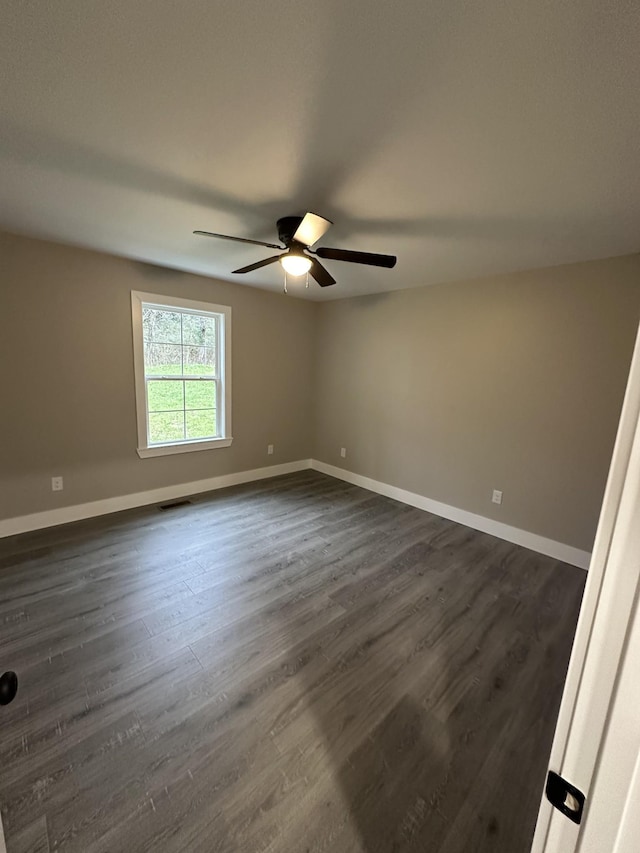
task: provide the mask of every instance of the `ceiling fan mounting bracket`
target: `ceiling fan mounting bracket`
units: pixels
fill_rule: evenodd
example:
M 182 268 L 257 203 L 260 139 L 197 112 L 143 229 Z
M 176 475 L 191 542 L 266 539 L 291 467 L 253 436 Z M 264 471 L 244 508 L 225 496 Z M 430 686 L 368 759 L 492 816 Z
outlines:
M 294 242 L 293 238 L 304 217 L 298 216 L 288 216 L 278 219 L 277 224 L 277 228 L 279 239 L 287 248 Z M 299 245 L 303 248 L 303 243 Z

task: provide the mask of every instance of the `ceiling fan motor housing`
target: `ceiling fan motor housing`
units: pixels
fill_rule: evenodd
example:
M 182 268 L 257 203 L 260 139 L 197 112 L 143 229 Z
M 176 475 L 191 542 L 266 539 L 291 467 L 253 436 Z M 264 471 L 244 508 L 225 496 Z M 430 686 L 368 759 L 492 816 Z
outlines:
M 286 246 L 288 247 L 294 242 L 293 238 L 303 218 L 299 216 L 290 216 L 281 218 L 277 222 L 277 228 L 280 241 Z

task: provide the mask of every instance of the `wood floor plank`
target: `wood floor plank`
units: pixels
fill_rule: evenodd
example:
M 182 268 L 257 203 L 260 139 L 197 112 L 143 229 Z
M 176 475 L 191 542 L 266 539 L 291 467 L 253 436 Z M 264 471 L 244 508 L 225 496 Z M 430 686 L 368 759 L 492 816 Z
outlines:
M 45 816 L 42 816 L 31 823 L 20 832 L 13 837 L 11 847 L 11 853 L 50 853 L 50 849 L 47 828 L 47 821 Z
M 310 470 L 194 497 L 189 504 L 161 514 L 153 506 L 0 541 L 0 627 L 5 665 L 18 670 L 21 685 L 15 703 L 2 709 L 0 803 L 9 852 L 117 853 L 124 851 L 279 853 L 285 851 L 364 853 L 528 853 L 585 578 L 578 569 Z

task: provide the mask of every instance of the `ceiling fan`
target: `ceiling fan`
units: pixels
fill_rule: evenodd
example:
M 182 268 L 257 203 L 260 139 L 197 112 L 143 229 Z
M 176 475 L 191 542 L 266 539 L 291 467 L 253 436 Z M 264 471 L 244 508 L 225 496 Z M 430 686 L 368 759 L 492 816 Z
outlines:
M 335 280 L 317 258 L 350 262 L 388 268 L 394 268 L 397 259 L 395 256 L 380 254 L 321 247 L 314 251 L 310 248 L 327 232 L 332 222 L 314 213 L 307 212 L 304 217 L 292 216 L 280 218 L 277 222 L 278 236 L 283 246 L 266 242 L 203 231 L 194 231 L 193 234 L 264 246 L 268 248 L 281 250 L 281 254 L 276 255 L 233 271 L 234 274 L 244 274 L 279 261 L 286 272 L 293 276 L 299 276 L 309 273 L 321 287 L 325 287 L 335 284 Z

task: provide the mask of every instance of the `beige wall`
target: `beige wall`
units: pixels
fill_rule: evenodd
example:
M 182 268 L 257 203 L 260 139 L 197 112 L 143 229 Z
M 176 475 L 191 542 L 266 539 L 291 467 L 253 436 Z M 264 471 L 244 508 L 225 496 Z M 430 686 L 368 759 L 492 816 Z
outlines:
M 580 548 L 591 548 L 640 312 L 640 255 L 474 281 L 318 304 L 92 252 L 0 233 L 0 519 L 314 456 L 320 460 Z M 233 308 L 233 447 L 144 460 L 137 456 L 130 304 L 131 289 L 227 304 Z M 62 474 L 66 490 L 52 494 L 50 477 Z M 505 492 L 501 508 L 489 501 L 493 487 Z M 266 444 L 275 444 L 275 456 L 266 456 Z M 348 448 L 347 460 L 339 458 L 340 446 Z
M 309 457 L 311 453 L 312 360 L 316 306 L 289 297 L 46 242 L 0 234 L 0 519 Z M 230 448 L 143 459 L 137 457 L 130 290 L 176 295 L 232 306 L 233 384 L 233 444 Z M 51 493 L 50 477 L 63 474 L 66 488 L 60 493 Z M 275 444 L 274 456 L 266 456 L 267 443 Z
M 582 549 L 591 549 L 640 314 L 640 255 L 505 276 L 326 303 L 320 307 L 317 343 L 314 456 L 319 460 Z M 494 487 L 505 492 L 502 507 L 490 502 Z M 342 445 L 349 451 L 346 460 L 338 455 Z

